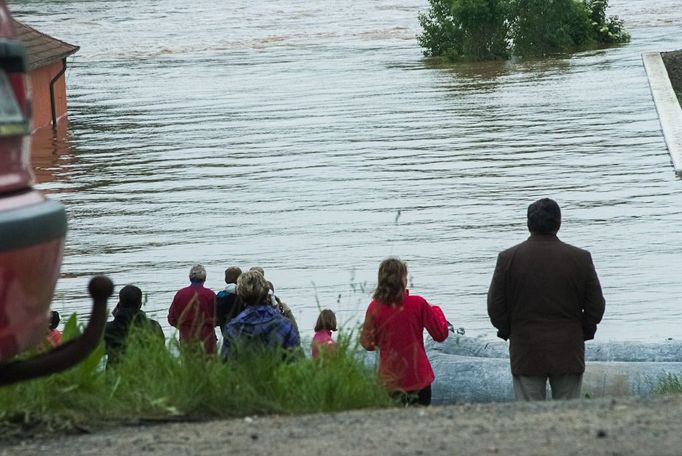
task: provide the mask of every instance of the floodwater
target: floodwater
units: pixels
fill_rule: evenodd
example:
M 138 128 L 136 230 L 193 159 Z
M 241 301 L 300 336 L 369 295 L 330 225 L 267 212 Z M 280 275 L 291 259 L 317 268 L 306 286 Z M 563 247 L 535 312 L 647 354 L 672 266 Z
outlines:
M 304 335 L 311 334 L 319 306 L 333 308 L 348 327 L 362 317 L 382 258 L 397 254 L 410 262 L 410 289 L 444 308 L 449 319 L 472 335 L 495 337 L 486 316 L 486 294 L 498 251 L 526 239 L 525 210 L 530 201 L 550 195 L 563 207 L 562 240 L 591 250 L 607 300 L 607 312 L 596 338 L 653 341 L 682 337 L 682 254 L 682 182 L 675 177 L 659 126 L 640 55 L 644 51 L 682 49 L 682 8 L 679 0 L 613 0 L 609 11 L 624 18 L 633 38 L 628 46 L 536 61 L 436 66 L 423 59 L 416 40 L 418 11 L 427 9 L 427 0 L 322 1 L 318 0 L 242 0 L 10 1 L 15 16 L 45 32 L 81 47 L 68 69 L 69 129 L 38 137 L 34 157 L 39 187 L 67 206 L 70 230 L 53 308 L 87 314 L 86 283 L 94 273 L 108 273 L 118 285 L 134 282 L 149 294 L 145 309 L 169 330 L 165 316 L 175 290 L 185 285 L 191 264 L 201 262 L 208 268 L 208 287 L 222 288 L 222 271 L 229 265 L 262 266 L 281 297 L 293 307 Z

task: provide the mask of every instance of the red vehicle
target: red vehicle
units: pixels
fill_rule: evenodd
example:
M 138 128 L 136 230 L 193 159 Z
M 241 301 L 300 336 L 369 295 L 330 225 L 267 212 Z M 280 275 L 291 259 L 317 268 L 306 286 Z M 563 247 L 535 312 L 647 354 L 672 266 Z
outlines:
M 36 347 L 45 340 L 48 326 L 48 314 L 62 259 L 64 242 L 67 227 L 65 211 L 62 205 L 46 198 L 32 187 L 33 177 L 30 160 L 30 101 L 25 52 L 22 44 L 16 40 L 12 20 L 4 1 L 0 0 L 0 385 L 48 374 L 69 367 L 84 358 L 98 344 L 106 318 L 106 301 L 114 289 L 110 280 L 104 277 L 94 278 L 90 284 L 90 292 L 94 299 L 91 319 L 82 336 L 48 353 L 23 361 L 8 361 L 16 355 Z

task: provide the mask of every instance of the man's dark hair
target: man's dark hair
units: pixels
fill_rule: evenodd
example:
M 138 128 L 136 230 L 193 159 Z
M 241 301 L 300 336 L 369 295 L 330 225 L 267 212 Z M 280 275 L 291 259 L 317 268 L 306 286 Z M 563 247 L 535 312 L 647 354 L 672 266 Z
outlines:
M 561 223 L 561 212 L 559 206 L 554 200 L 547 198 L 543 198 L 529 205 L 527 213 L 527 224 L 529 231 L 533 234 L 556 234 L 559 230 Z
M 142 305 L 142 293 L 141 289 L 136 286 L 132 285 L 126 285 L 120 290 L 119 295 L 119 301 L 118 306 L 121 308 L 127 308 L 140 309 Z

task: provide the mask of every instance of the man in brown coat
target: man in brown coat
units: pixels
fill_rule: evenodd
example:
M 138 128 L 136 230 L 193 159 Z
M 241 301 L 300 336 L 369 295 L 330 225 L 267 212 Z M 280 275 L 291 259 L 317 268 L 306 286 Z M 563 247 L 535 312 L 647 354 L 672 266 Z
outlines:
M 544 400 L 546 396 L 546 383 L 549 378 L 553 399 L 568 399 L 579 398 L 584 370 L 584 341 L 593 339 L 604 312 L 605 303 L 597 274 L 589 252 L 560 241 L 557 235 L 561 222 L 560 208 L 555 201 L 545 198 L 532 203 L 528 208 L 528 228 L 531 234 L 527 240 L 500 253 L 488 293 L 487 306 L 491 322 L 498 330 L 498 337 L 510 340 L 510 354 L 515 396 L 517 400 Z

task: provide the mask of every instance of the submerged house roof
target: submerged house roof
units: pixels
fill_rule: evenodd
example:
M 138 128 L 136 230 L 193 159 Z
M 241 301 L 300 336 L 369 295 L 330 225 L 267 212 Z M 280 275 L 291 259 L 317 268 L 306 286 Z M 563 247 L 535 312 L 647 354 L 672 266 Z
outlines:
M 13 20 L 18 39 L 24 44 L 26 51 L 28 68 L 31 70 L 59 61 L 78 51 L 80 47 L 65 42 L 40 32 L 33 28 L 16 20 Z

